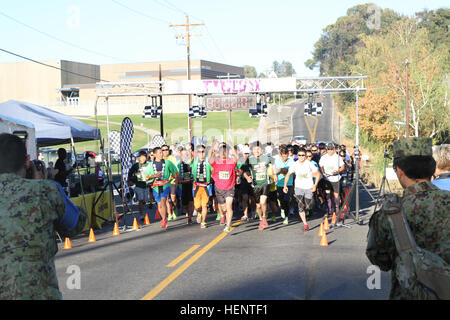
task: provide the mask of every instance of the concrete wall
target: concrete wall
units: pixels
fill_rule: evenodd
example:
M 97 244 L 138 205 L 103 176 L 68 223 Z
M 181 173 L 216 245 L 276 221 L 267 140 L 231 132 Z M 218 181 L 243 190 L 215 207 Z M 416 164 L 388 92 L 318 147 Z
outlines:
M 95 101 L 97 100 L 96 79 L 115 82 L 125 81 L 129 82 L 152 81 L 159 81 L 159 66 L 161 65 L 162 80 L 183 80 L 187 78 L 186 69 L 186 61 L 150 62 L 103 65 L 96 65 L 62 60 L 45 62 L 47 64 L 76 73 L 81 75 L 64 72 L 31 62 L 5 63 L 0 63 L 0 103 L 11 99 L 20 100 L 41 105 L 59 112 L 73 116 L 93 116 L 95 112 Z M 215 79 L 228 73 L 232 75 L 238 74 L 244 76 L 243 68 L 202 60 L 192 60 L 191 65 L 191 79 Z M 152 100 L 142 97 L 131 97 L 121 98 L 115 97 L 109 99 L 110 108 L 109 113 L 113 115 L 134 114 L 142 114 L 145 105 L 150 105 Z M 163 101 L 164 113 L 175 113 L 188 112 L 188 96 L 164 96 Z M 79 88 L 79 94 L 78 105 L 67 105 L 62 101 L 61 94 L 57 89 L 64 87 L 68 88 L 75 87 Z M 97 103 L 97 115 L 106 115 L 106 104 L 103 97 Z
M 18 63 L 0 63 L 0 102 L 2 102 L 13 99 L 39 104 L 45 103 L 49 101 L 57 101 L 59 94 L 55 89 L 61 87 L 61 74 L 59 70 L 47 67 L 31 62 L 22 62 Z M 61 67 L 61 61 L 47 61 L 43 63 L 57 67 Z

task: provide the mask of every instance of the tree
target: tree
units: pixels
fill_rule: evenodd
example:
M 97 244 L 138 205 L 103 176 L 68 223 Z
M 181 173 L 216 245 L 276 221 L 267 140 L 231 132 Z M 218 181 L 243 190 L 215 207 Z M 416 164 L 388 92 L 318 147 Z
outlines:
M 363 35 L 368 35 L 386 32 L 387 27 L 399 19 L 398 15 L 390 9 L 382 9 L 370 3 L 355 6 L 347 10 L 347 15 L 339 18 L 335 23 L 327 26 L 324 30 L 320 38 L 314 45 L 313 57 L 305 62 L 305 66 L 311 69 L 319 67 L 321 76 L 327 76 L 346 75 L 350 74 L 351 67 L 355 64 L 354 56 L 357 50 L 362 44 L 361 39 Z M 376 24 L 372 22 L 373 17 L 377 17 Z
M 294 73 L 295 75 L 295 70 L 290 62 L 288 61 L 283 60 L 281 63 L 281 65 L 278 61 L 274 61 L 272 64 L 272 69 L 278 77 L 291 77 Z
M 247 65 L 245 65 L 244 68 L 244 74 L 246 78 L 256 78 L 257 76 L 257 72 L 255 67 Z
M 366 96 L 361 99 L 361 105 L 377 115 L 371 116 L 366 120 L 371 124 L 367 124 L 365 129 L 369 132 L 375 132 L 374 138 L 384 141 L 391 138 L 394 120 L 403 121 L 405 114 L 406 93 L 405 72 L 405 60 L 409 61 L 409 95 L 410 121 L 409 125 L 414 136 L 422 136 L 437 137 L 449 129 L 448 81 L 442 67 L 444 62 L 448 57 L 448 50 L 442 47 L 435 49 L 433 43 L 428 39 L 428 30 L 420 26 L 418 19 L 404 18 L 393 25 L 387 33 L 363 37 L 364 46 L 359 49 L 356 58 L 357 64 L 353 70 L 370 75 L 366 83 L 368 90 Z M 385 131 L 385 135 L 379 132 L 380 127 Z M 389 117 L 388 112 L 396 117 Z M 388 103 L 389 109 L 384 108 Z M 389 97 L 389 103 L 385 102 Z M 395 105 L 396 109 L 391 108 Z

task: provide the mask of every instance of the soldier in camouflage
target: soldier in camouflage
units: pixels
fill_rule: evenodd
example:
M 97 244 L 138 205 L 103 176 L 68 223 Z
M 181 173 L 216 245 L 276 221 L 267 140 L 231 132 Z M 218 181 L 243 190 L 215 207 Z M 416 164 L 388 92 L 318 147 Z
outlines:
M 23 299 L 27 300 L 44 299 L 61 299 L 54 261 L 58 248 L 56 241 L 56 231 L 62 236 L 73 236 L 82 230 L 86 221 L 86 214 L 85 210 L 68 211 L 59 188 L 55 182 L 47 180 L 32 180 L 24 179 L 25 175 L 26 151 L 25 145 L 19 137 L 9 134 L 0 134 L 0 299 L 4 300 Z
M 450 264 L 450 228 L 449 223 L 450 201 L 450 192 L 439 189 L 431 183 L 430 179 L 434 172 L 436 164 L 432 156 L 432 145 L 431 138 L 411 137 L 395 141 L 393 147 L 394 169 L 404 190 L 401 202 L 407 222 L 415 239 L 417 246 L 435 253 L 446 262 Z M 395 195 L 387 195 L 381 210 L 373 214 L 370 220 L 366 254 L 371 263 L 378 266 L 384 271 L 391 271 L 391 279 L 392 285 L 389 299 L 420 299 L 406 288 L 402 287 L 395 275 L 396 265 L 398 255 L 390 225 L 387 216 L 384 212 L 389 212 L 389 205 L 395 203 Z

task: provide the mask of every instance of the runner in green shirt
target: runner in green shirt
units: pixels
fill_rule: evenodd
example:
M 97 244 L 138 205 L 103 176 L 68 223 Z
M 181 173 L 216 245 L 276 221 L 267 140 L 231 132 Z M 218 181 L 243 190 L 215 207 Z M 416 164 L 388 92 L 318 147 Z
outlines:
M 267 210 L 267 200 L 270 190 L 271 181 L 268 172 L 268 168 L 271 167 L 271 159 L 265 155 L 261 155 L 262 152 L 260 142 L 256 141 L 252 146 L 252 150 L 253 156 L 249 158 L 249 164 L 247 165 L 243 175 L 247 182 L 253 185 L 256 204 L 256 210 L 261 221 L 258 229 L 261 230 L 268 226 L 266 214 Z

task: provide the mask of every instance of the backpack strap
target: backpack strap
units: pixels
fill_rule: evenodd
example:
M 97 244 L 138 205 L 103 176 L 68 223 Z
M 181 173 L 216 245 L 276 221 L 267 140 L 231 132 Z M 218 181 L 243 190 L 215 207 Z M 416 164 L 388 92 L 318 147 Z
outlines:
M 402 252 L 406 251 L 415 250 L 417 246 L 414 238 L 407 222 L 405 215 L 403 211 L 401 199 L 398 195 L 394 194 L 389 194 L 383 204 L 382 211 L 386 214 L 391 226 L 396 247 L 398 252 Z

